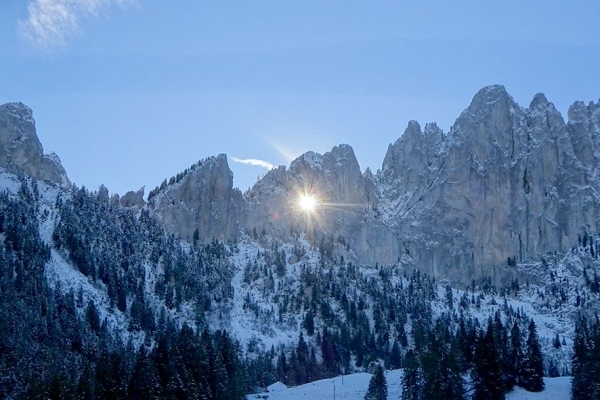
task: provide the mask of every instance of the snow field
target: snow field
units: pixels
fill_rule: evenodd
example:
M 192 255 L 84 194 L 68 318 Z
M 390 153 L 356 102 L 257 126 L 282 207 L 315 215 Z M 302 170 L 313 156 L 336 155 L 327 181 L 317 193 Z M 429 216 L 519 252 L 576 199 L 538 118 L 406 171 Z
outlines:
M 344 376 L 342 381 L 342 377 L 322 380 L 291 388 L 287 388 L 282 383 L 278 382 L 268 387 L 269 393 L 251 394 L 246 396 L 246 400 L 357 400 L 362 400 L 367 390 L 371 375 L 367 373 L 358 373 Z M 506 395 L 506 400 L 570 400 L 571 377 L 560 377 L 558 378 L 544 378 L 546 388 L 543 392 L 535 393 L 528 392 L 521 388 L 517 388 Z M 402 370 L 386 371 L 386 378 L 388 385 L 388 399 L 393 400 L 399 399 L 402 393 L 401 384 Z M 335 388 L 335 399 L 334 396 L 334 386 Z

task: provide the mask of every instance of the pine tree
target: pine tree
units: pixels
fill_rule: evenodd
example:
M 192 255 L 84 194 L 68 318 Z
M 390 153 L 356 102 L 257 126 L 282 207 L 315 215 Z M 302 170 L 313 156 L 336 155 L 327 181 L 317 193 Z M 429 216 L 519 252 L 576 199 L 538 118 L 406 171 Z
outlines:
M 451 310 L 453 309 L 453 294 L 451 285 L 447 285 L 446 288 L 446 293 L 445 295 L 446 299 L 446 303 L 447 307 Z
M 580 317 L 576 323 L 574 344 L 573 348 L 572 369 L 573 379 L 572 377 L 571 394 L 571 400 L 587 400 L 591 399 L 590 386 L 591 388 L 592 378 L 589 374 L 589 365 L 588 356 L 589 352 L 588 343 L 588 329 L 587 322 L 584 317 Z
M 401 368 L 402 364 L 402 356 L 399 345 L 398 346 L 398 341 L 394 341 L 394 342 L 391 349 L 390 358 L 390 365 L 391 369 L 396 369 Z
M 516 384 L 520 385 L 522 365 L 524 356 L 523 351 L 521 333 L 518 323 L 515 321 L 511 330 L 510 347 L 508 357 L 507 370 L 505 371 L 506 377 L 505 381 L 507 390 L 511 391 Z
M 93 301 L 89 300 L 86 311 L 86 315 L 87 321 L 90 327 L 94 332 L 98 332 L 100 329 L 100 319 L 99 314 L 95 305 Z
M 160 394 L 160 385 L 158 381 L 156 368 L 152 359 L 148 357 L 145 345 L 141 345 L 139 350 L 131 377 L 128 389 L 128 397 L 132 399 L 150 399 Z
M 493 326 L 490 318 L 485 336 L 481 333 L 476 349 L 475 358 L 475 367 L 472 372 L 472 376 L 474 387 L 474 400 L 505 400 L 505 393 L 502 372 L 498 353 L 494 339 Z
M 369 383 L 369 386 L 364 398 L 366 400 L 387 400 L 387 396 L 388 392 L 387 387 L 387 383 L 382 366 L 379 365 L 375 373 L 372 377 Z
M 575 331 L 574 352 L 572 362 L 572 382 L 571 395 L 573 400 L 588 400 L 600 398 L 600 327 L 597 320 L 594 325 L 589 325 L 583 316 L 577 322 Z
M 592 385 L 591 390 L 592 394 L 592 398 L 596 399 L 600 398 L 600 322 L 596 315 L 596 322 L 593 327 L 591 331 L 591 348 L 589 368 L 589 373 L 592 378 Z
M 521 386 L 525 389 L 532 392 L 539 392 L 544 389 L 543 372 L 543 359 L 540 346 L 534 321 L 532 318 L 528 328 L 528 336 L 526 344 L 526 349 L 521 376 Z
M 409 350 L 406 354 L 404 372 L 402 378 L 402 400 L 419 400 L 422 398 L 423 384 L 423 377 L 421 368 L 413 350 Z
M 558 333 L 557 333 L 553 341 L 553 347 L 557 349 L 560 349 L 562 345 L 561 346 L 561 342 Z
M 305 319 L 303 324 L 308 336 L 313 336 L 315 327 L 314 320 L 314 315 L 313 317 L 312 311 L 309 310 L 306 314 Z
M 463 378 L 460 370 L 459 363 L 456 357 L 456 353 L 453 346 L 451 350 L 442 361 L 442 371 L 446 381 L 445 388 L 445 400 L 461 400 L 465 399 L 464 379 Z
M 508 333 L 507 329 L 503 323 L 501 317 L 499 309 L 494 316 L 494 340 L 498 354 L 503 377 L 504 391 L 507 392 L 512 390 L 513 386 L 511 380 L 508 376 L 508 372 L 510 369 L 511 360 Z

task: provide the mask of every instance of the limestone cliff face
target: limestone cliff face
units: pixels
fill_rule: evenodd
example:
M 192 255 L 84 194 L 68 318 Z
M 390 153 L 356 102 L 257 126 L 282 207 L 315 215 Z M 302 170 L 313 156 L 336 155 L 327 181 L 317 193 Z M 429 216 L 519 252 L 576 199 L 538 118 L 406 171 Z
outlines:
M 245 218 L 245 201 L 240 191 L 233 188 L 233 175 L 228 165 L 226 156 L 222 154 L 216 157 L 211 157 L 194 165 L 175 182 L 167 185 L 149 199 L 147 206 L 164 225 L 168 232 L 191 242 L 194 237 L 194 233 L 197 229 L 200 240 L 210 240 L 214 238 L 222 240 L 231 240 L 238 237 Z
M 169 233 L 193 242 L 195 231 L 201 240 L 233 240 L 246 233 L 257 238 L 264 233 L 279 241 L 294 242 L 304 238 L 316 246 L 328 240 L 334 243 L 336 254 L 360 264 L 410 263 L 435 277 L 466 285 L 474 278 L 491 275 L 498 283 L 511 279 L 516 270 L 506 264 L 536 258 L 551 252 L 564 252 L 576 243 L 580 234 L 600 234 L 600 104 L 576 102 L 569 109 L 567 123 L 543 94 L 537 94 L 527 108 L 519 106 L 502 86 L 494 85 L 479 91 L 448 133 L 444 133 L 434 124 L 421 125 L 411 120 L 402 137 L 388 148 L 381 170 L 376 174 L 362 173 L 352 148 L 341 144 L 323 155 L 308 151 L 285 167 L 272 170 L 244 195 L 233 187 L 233 175 L 223 154 L 200 162 L 150 193 L 148 202 L 144 204 L 143 191 L 127 193 L 119 202 L 125 206 L 149 209 Z M 36 134 L 31 110 L 19 102 L 0 106 L 0 167 L 59 184 L 69 182 L 57 158 L 45 155 Z M 319 202 L 313 213 L 301 210 L 297 202 L 303 194 L 315 195 Z
M 144 195 L 145 187 L 141 187 L 138 191 L 129 191 L 121 197 L 116 196 L 116 200 L 124 207 L 131 208 L 136 208 L 138 209 L 143 207 L 146 203 L 144 199 Z
M 511 280 L 515 270 L 507 265 L 509 259 L 519 262 L 552 252 L 568 250 L 582 234 L 598 233 L 600 229 L 600 105 L 576 103 L 570 108 L 568 123 L 542 93 L 536 95 L 527 109 L 519 106 L 503 87 L 495 85 L 479 91 L 448 133 L 444 133 L 434 124 L 420 125 L 412 120 L 402 137 L 389 147 L 380 171 L 374 176 L 368 171 L 362 174 L 351 146 L 341 145 L 324 154 L 307 152 L 286 166 L 272 170 L 243 196 L 232 188 L 232 174 L 223 155 L 203 162 L 151 199 L 148 205 L 171 233 L 191 241 L 196 228 L 202 238 L 234 239 L 243 231 L 253 236 L 266 234 L 283 241 L 296 241 L 303 236 L 316 245 L 327 239 L 347 244 L 336 248 L 346 257 L 363 264 L 408 262 L 434 276 L 465 285 L 474 278 L 490 276 L 499 282 Z M 316 211 L 307 213 L 299 208 L 298 200 L 303 193 L 315 195 L 319 202 Z
M 0 106 L 0 166 L 13 173 L 29 175 L 39 180 L 60 184 L 70 184 L 69 179 L 57 155 L 53 153 L 45 155 L 41 144 L 36 133 L 36 129 L 32 111 L 30 108 L 21 103 L 8 103 Z
M 280 167 L 271 171 L 246 194 L 249 206 L 246 226 L 248 231 L 264 232 L 288 240 L 298 237 L 302 232 L 315 244 L 326 238 L 341 239 L 348 243 L 349 255 L 359 262 L 368 264 L 396 262 L 401 253 L 398 240 L 395 233 L 378 218 L 376 189 L 371 176 L 362 174 L 352 148 L 347 145 L 341 145 L 322 155 L 312 152 L 305 153 L 291 163 L 290 168 Z M 315 195 L 319 202 L 314 212 L 306 212 L 298 206 L 298 200 L 304 194 Z
M 488 275 L 500 280 L 508 279 L 512 271 L 506 266 L 508 257 L 521 261 L 555 251 L 565 251 L 575 243 L 579 234 L 598 232 L 599 182 L 597 178 L 599 141 L 598 105 L 575 103 L 569 111 L 569 122 L 565 124 L 561 116 L 542 94 L 536 95 L 528 108 L 519 107 L 502 86 L 490 86 L 479 91 L 468 108 L 461 114 L 448 134 L 444 135 L 434 126 L 428 125 L 423 133 L 415 122 L 411 122 L 403 137 L 388 149 L 378 181 L 384 216 L 406 246 L 410 255 L 421 268 L 434 275 L 465 283 L 474 277 Z

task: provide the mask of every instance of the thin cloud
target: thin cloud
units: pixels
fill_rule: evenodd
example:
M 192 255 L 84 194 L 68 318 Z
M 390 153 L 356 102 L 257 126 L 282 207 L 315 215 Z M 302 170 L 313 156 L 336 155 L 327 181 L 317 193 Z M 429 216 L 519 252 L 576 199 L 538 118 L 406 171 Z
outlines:
M 274 165 L 266 161 L 261 160 L 257 159 L 242 159 L 235 157 L 231 157 L 232 160 L 237 163 L 240 163 L 249 165 L 262 167 L 270 170 L 274 168 Z
M 38 48 L 46 50 L 65 45 L 69 39 L 81 31 L 81 22 L 82 18 L 97 16 L 114 5 L 121 6 L 135 4 L 137 0 L 30 0 L 27 7 L 28 13 L 27 18 L 18 21 L 18 31 L 24 38 Z

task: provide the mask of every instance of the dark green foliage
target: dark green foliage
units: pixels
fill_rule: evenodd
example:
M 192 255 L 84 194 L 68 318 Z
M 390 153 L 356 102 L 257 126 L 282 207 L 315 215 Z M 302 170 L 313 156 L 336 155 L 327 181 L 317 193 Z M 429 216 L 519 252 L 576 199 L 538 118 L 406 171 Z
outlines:
M 584 317 L 580 317 L 576 324 L 572 364 L 572 379 L 571 396 L 572 400 L 590 400 L 600 398 L 600 327 L 597 320 L 592 324 L 588 323 Z
M 87 323 L 88 323 L 90 327 L 94 332 L 98 332 L 100 329 L 100 318 L 97 310 L 95 305 L 92 300 L 90 300 L 87 307 L 86 312 Z
M 391 369 L 397 369 L 402 367 L 402 356 L 399 345 L 398 346 L 398 341 L 394 341 L 391 351 L 389 364 Z
M 364 397 L 365 400 L 387 400 L 387 396 L 388 392 L 387 387 L 387 383 L 382 366 L 378 365 L 376 372 L 373 375 L 369 383 L 367 392 Z
M 553 345 L 555 349 L 560 349 L 562 345 L 561 344 L 560 338 L 558 334 L 559 333 L 557 333 L 553 341 Z
M 309 336 L 313 336 L 315 327 L 314 323 L 314 319 L 313 315 L 311 311 L 307 311 L 304 321 L 304 328 L 306 329 L 308 337 Z
M 543 360 L 540 346 L 534 321 L 532 319 L 529 325 L 528 332 L 528 336 L 526 344 L 526 348 L 521 375 L 521 386 L 525 389 L 532 392 L 538 392 L 544 390 L 543 373 Z
M 193 246 L 184 249 L 182 242 L 167 235 L 146 210 L 142 210 L 138 219 L 132 210 L 121 207 L 108 201 L 105 196 L 90 193 L 84 188 L 73 190 L 72 198 L 63 202 L 59 209 L 59 221 L 53 234 L 55 247 L 65 253 L 79 271 L 93 280 L 99 279 L 106 285 L 111 302 L 122 312 L 126 312 L 128 301 L 136 305 L 137 309 L 133 310 L 136 321 L 130 325 L 132 330 L 140 330 L 143 318 L 149 323 L 144 291 L 147 266 L 164 272 L 157 277 L 154 289 L 159 297 L 163 299 L 169 309 L 178 309 L 183 301 L 193 302 L 203 311 L 210 309 L 212 303 L 218 304 L 230 300 L 234 294 L 231 285 L 233 270 L 227 258 L 227 250 L 223 243 L 214 240 L 208 243 L 195 241 Z
M 423 381 L 422 371 L 419 363 L 413 351 L 409 350 L 407 353 L 404 368 L 404 373 L 402 379 L 402 400 L 418 400 L 422 399 Z
M 242 361 L 239 345 L 224 331 L 208 332 L 205 317 L 210 310 L 214 318 L 231 305 L 233 268 L 227 258 L 236 247 L 214 240 L 206 242 L 195 231 L 191 245 L 167 235 L 145 209 L 137 214 L 110 201 L 105 193 L 91 194 L 82 187 L 65 200 L 58 200 L 58 222 L 52 238 L 56 250 L 110 300 L 105 303 L 77 286 L 70 291 L 48 285 L 43 270 L 50 256 L 50 249 L 38 236 L 39 225 L 34 182 L 25 182 L 17 201 L 3 194 L 0 205 L 0 293 L 0 397 L 79 398 L 182 398 L 239 399 L 254 386 L 266 386 L 278 379 L 292 386 L 348 372 L 352 360 L 365 369 L 382 359 L 391 368 L 405 367 L 403 382 L 405 399 L 465 399 L 462 375 L 472 370 L 478 398 L 503 398 L 503 392 L 524 381 L 524 353 L 519 327 L 520 319 L 508 317 L 514 327 L 510 335 L 498 313 L 492 320 L 490 337 L 481 331 L 478 321 L 465 318 L 462 312 L 481 303 L 483 295 L 464 294 L 457 303 L 450 285 L 446 290 L 446 313 L 434 318 L 430 302 L 437 297 L 435 281 L 420 272 L 405 275 L 393 266 L 377 266 L 373 274 L 331 255 L 333 247 L 344 243 L 331 237 L 322 237 L 320 265 L 297 264 L 293 270 L 301 269 L 298 284 L 287 285 L 286 252 L 275 242 L 247 262 L 243 272 L 244 286 L 260 280 L 253 288 L 272 299 L 273 307 L 266 307 L 249 294 L 244 300 L 244 308 L 269 330 L 272 323 L 288 330 L 298 328 L 296 316 L 305 315 L 297 345 L 263 351 L 258 344 L 248 345 L 248 358 Z M 133 339 L 125 346 L 119 332 L 113 332 L 114 313 L 125 320 Z M 180 310 L 196 313 L 191 325 L 169 319 Z M 484 278 L 478 288 L 485 293 L 498 294 L 490 279 Z M 593 370 L 590 356 L 584 355 L 581 370 Z M 304 248 L 294 248 L 293 253 L 300 261 L 306 254 Z M 595 349 L 590 333 L 586 335 L 585 349 Z M 407 326 L 414 337 L 407 338 Z M 589 372 L 584 382 L 592 382 Z
M 522 368 L 524 356 L 522 344 L 521 332 L 518 324 L 516 321 L 511 329 L 510 346 L 508 357 L 507 368 L 505 372 L 506 376 L 505 382 L 506 382 L 506 390 L 512 390 L 514 386 L 521 383 Z
M 82 334 L 94 337 L 77 321 L 73 294 L 65 296 L 49 287 L 44 276 L 44 265 L 50 258 L 50 251 L 39 236 L 36 212 L 37 204 L 35 182 L 23 180 L 18 197 L 11 197 L 6 193 L 0 194 L 0 215 L 4 240 L 0 248 L 0 398 L 58 397 L 71 395 L 76 387 L 77 376 L 73 373 L 82 366 L 73 349 L 83 349 Z
M 61 224 L 52 237 L 71 254 L 71 260 L 82 273 L 107 285 L 107 292 L 117 309 L 126 312 L 126 298 L 132 299 L 130 315 L 134 330 L 143 330 L 146 339 L 138 350 L 124 344 L 108 330 L 96 303 L 85 296 L 81 288 L 68 291 L 49 285 L 44 274 L 45 265 L 50 259 L 50 248 L 40 239 L 36 182 L 24 179 L 17 197 L 0 193 L 0 233 L 3 237 L 0 247 L 0 398 L 102 399 L 151 398 L 205 398 L 242 399 L 247 390 L 246 371 L 238 345 L 224 332 L 206 333 L 207 340 L 200 345 L 197 334 L 185 325 L 179 330 L 166 318 L 157 326 L 152 310 L 144 298 L 142 264 L 144 251 L 143 242 L 134 244 L 135 235 L 142 231 L 152 234 L 137 222 L 107 203 L 104 196 L 92 197 L 83 189 L 74 194 L 73 201 L 63 203 Z M 219 258 L 219 244 L 212 243 L 201 250 Z M 228 294 L 217 283 L 220 298 Z M 114 248 L 102 250 L 104 239 Z M 98 226 L 100 233 L 91 231 L 91 224 Z M 130 227 L 124 230 L 117 229 L 120 223 Z M 217 394 L 210 390 L 213 386 L 222 390 Z M 217 294 L 207 291 L 213 300 Z M 153 332 L 156 345 L 151 347 Z M 164 256 L 169 246 L 161 250 Z M 112 228 L 103 230 L 108 224 Z
M 474 391 L 473 400 L 501 400 L 505 399 L 505 390 L 501 366 L 500 359 L 496 346 L 492 322 L 490 319 L 485 335 L 480 335 L 477 345 L 475 355 L 475 366 L 472 372 Z
M 451 309 L 453 308 L 453 294 L 451 285 L 447 285 L 445 291 L 446 289 L 446 303 L 448 308 Z

